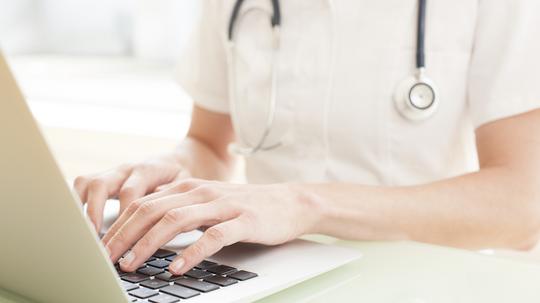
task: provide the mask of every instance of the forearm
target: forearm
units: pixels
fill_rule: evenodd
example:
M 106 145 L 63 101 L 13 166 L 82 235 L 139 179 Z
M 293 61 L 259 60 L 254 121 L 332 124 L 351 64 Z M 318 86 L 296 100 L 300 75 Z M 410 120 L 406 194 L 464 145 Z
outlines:
M 233 172 L 236 162 L 234 156 L 219 156 L 211 147 L 194 137 L 188 136 L 179 144 L 175 150 L 175 156 L 182 166 L 186 168 L 191 177 L 209 180 L 220 180 L 224 181 L 229 180 Z
M 515 171 L 502 167 L 495 167 L 466 175 L 429 184 L 409 187 L 374 187 L 343 183 L 310 185 L 301 185 L 303 191 L 312 193 L 318 202 L 321 218 L 315 232 L 343 238 L 361 240 L 395 240 L 404 239 L 459 247 L 474 248 L 491 247 L 524 248 L 533 245 L 540 227 L 538 219 L 540 197 L 531 182 L 521 182 L 529 176 L 522 175 L 520 170 Z

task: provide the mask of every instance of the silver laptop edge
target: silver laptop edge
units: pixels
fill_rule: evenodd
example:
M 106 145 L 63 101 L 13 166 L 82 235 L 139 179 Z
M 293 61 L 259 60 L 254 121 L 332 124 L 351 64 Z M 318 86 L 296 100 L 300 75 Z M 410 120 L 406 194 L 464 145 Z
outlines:
M 91 224 L 84 215 L 79 199 L 72 192 L 66 182 L 3 57 L 0 52 L 0 141 L 2 145 L 0 152 L 0 265 L 0 283 L 0 296 L 11 293 L 28 298 L 29 302 L 53 303 L 128 302 L 120 283 L 115 271 Z M 295 240 L 290 243 L 275 247 L 267 247 L 244 244 L 230 246 L 211 258 L 214 261 L 258 273 L 259 277 L 189 299 L 192 303 L 213 302 L 245 302 L 255 300 L 360 258 L 361 254 L 354 250 L 300 240 Z M 177 251 L 196 240 L 196 232 L 181 234 L 165 247 Z M 105 209 L 112 209 L 110 202 Z M 109 224 L 115 217 L 110 217 Z
M 38 302 L 56 302 L 61 303 L 84 302 L 128 302 L 115 275 L 113 266 L 108 262 L 105 250 L 99 245 L 97 237 L 82 212 L 77 198 L 73 195 L 57 165 L 9 69 L 4 57 L 0 54 L 0 141 L 2 145 L 0 159 L 0 221 L 2 226 L 0 230 L 0 263 L 2 270 L 0 277 L 0 287 Z

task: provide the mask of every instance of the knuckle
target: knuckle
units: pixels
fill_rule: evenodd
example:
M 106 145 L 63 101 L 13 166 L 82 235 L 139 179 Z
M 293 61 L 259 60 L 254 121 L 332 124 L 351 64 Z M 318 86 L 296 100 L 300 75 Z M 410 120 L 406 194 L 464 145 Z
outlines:
M 99 189 L 105 186 L 105 181 L 100 178 L 96 178 L 89 181 L 88 187 L 94 190 Z
M 227 207 L 235 210 L 237 215 L 244 217 L 248 219 L 253 219 L 257 216 L 257 212 L 260 211 L 253 203 L 248 203 L 242 202 L 246 200 L 245 196 L 241 195 L 231 195 L 226 197 L 221 203 L 226 203 Z
M 206 250 L 205 245 L 201 242 L 199 241 L 194 244 L 187 250 L 188 258 L 200 258 L 206 256 Z
M 145 203 L 143 200 L 136 200 L 131 203 L 131 205 L 136 209 L 138 209 L 142 207 Z
M 253 211 L 247 210 L 249 211 L 244 211 L 238 218 L 238 220 L 247 226 L 252 226 L 255 224 L 256 220 L 256 215 Z
M 126 202 L 132 202 L 132 201 L 128 201 L 135 198 L 136 198 L 137 190 L 135 187 L 129 186 L 124 186 L 120 191 L 118 195 L 118 197 L 121 201 Z M 128 199 L 130 200 L 126 201 L 126 199 Z
M 190 191 L 198 187 L 200 183 L 200 181 L 199 180 L 190 178 L 190 179 L 185 180 L 181 181 L 177 186 L 177 189 L 181 192 L 185 192 Z
M 130 214 L 132 214 L 136 212 L 144 203 L 140 200 L 136 200 L 132 202 L 131 202 L 127 208 L 126 207 L 126 211 Z
M 212 185 L 206 184 L 208 185 L 202 185 L 198 187 L 195 191 L 200 195 L 207 198 L 213 198 L 218 196 L 218 191 L 216 187 Z
M 84 176 L 79 176 L 75 178 L 74 182 L 74 186 L 77 187 L 81 186 L 87 182 L 88 178 Z
M 145 203 L 142 203 L 139 207 L 138 206 L 137 213 L 142 216 L 146 216 L 153 213 L 155 209 L 156 205 L 157 204 L 153 201 L 149 201 Z
M 120 190 L 119 195 L 124 196 L 130 196 L 134 194 L 136 189 L 134 187 L 130 186 L 125 186 Z
M 253 222 L 257 221 L 257 216 L 258 216 L 257 212 L 252 209 L 246 208 L 248 209 L 244 209 L 244 212 L 243 212 L 245 220 L 252 223 Z
M 140 250 L 145 249 L 152 246 L 153 245 L 152 241 L 150 237 L 144 237 L 140 239 L 137 244 L 137 248 Z
M 216 227 L 211 227 L 206 231 L 206 235 L 211 241 L 219 243 L 223 243 L 225 238 L 225 236 L 222 230 Z
M 163 218 L 165 224 L 174 224 L 177 222 L 181 221 L 185 216 L 185 211 L 183 211 L 179 209 L 174 209 L 168 211 Z
M 126 235 L 123 229 L 119 229 L 112 238 L 111 241 L 116 243 L 123 244 L 126 240 Z

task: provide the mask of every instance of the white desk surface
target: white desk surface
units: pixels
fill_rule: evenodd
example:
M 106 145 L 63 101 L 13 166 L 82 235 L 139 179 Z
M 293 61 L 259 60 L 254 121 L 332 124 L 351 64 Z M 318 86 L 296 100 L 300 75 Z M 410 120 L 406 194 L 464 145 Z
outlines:
M 388 302 L 418 303 L 475 302 L 540 302 L 540 248 L 529 252 L 518 252 L 496 251 L 491 255 L 414 243 L 388 243 L 346 242 L 319 236 L 311 237 L 318 241 L 356 247 L 366 256 L 358 261 L 295 286 L 262 300 L 262 302 Z M 170 138 L 160 138 L 138 134 L 118 133 L 50 126 L 44 126 L 45 134 L 67 178 L 108 168 L 122 162 L 136 160 L 173 148 L 177 140 Z M 0 290 L 0 302 L 25 302 Z

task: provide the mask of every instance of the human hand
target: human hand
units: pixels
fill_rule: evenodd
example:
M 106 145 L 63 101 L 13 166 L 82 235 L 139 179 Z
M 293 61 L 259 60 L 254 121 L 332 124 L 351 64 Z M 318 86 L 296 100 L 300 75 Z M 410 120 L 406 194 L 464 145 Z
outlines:
M 125 164 L 111 170 L 97 174 L 77 177 L 74 182 L 74 187 L 82 202 L 87 204 L 87 214 L 99 233 L 103 220 L 103 214 L 106 201 L 110 198 L 117 197 L 120 201 L 120 214 L 126 209 L 131 202 L 159 189 L 176 180 L 189 177 L 189 172 L 183 167 L 174 154 L 167 154 L 162 156 L 150 159 L 146 161 L 134 164 Z
M 169 271 L 174 274 L 182 274 L 206 258 L 216 253 L 224 247 L 237 242 L 246 242 L 270 245 L 277 245 L 294 239 L 301 235 L 314 231 L 320 218 L 320 205 L 316 197 L 302 192 L 296 186 L 284 184 L 270 185 L 243 185 L 197 180 L 187 180 L 176 184 L 162 191 L 147 196 L 133 202 L 113 225 L 105 237 L 104 242 L 113 262 L 117 262 L 127 251 L 132 250 L 119 262 L 123 271 L 134 271 L 158 249 L 179 234 L 193 230 L 203 226 L 209 226 L 199 240 L 187 248 L 170 264 Z

